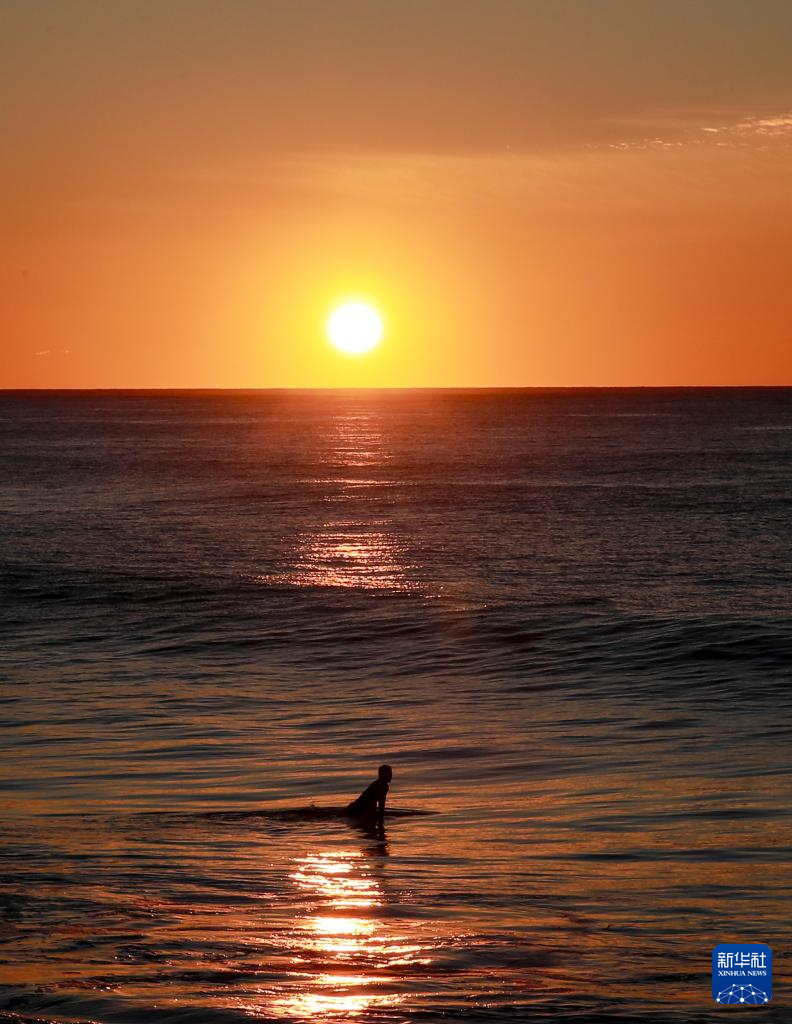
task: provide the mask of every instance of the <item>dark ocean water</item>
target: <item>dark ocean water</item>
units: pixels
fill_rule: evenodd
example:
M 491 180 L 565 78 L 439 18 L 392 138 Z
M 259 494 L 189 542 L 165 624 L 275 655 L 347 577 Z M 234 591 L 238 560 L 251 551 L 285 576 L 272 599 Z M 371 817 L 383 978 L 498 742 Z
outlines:
M 253 1020 L 316 1022 L 713 1022 L 724 1015 L 710 995 L 710 953 L 720 941 L 764 941 L 775 951 L 774 992 L 768 1006 L 737 1009 L 760 1021 L 790 1021 L 790 781 L 792 618 L 792 390 L 550 392 L 20 394 L 0 395 L 0 698 L 3 708 L 0 771 L 0 1019 L 129 1024 L 221 1024 Z M 439 813 L 390 818 L 384 837 L 333 816 L 254 813 L 344 803 L 388 760 L 394 766 L 391 806 Z

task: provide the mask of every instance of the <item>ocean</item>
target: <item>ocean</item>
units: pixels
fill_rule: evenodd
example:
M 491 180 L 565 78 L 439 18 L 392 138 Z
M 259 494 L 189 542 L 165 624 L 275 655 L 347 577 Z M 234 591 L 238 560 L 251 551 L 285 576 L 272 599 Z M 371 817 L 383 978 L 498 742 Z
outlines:
M 0 1020 L 108 1024 L 511 1022 L 716 1022 L 727 1012 L 712 1000 L 710 957 L 717 942 L 756 941 L 772 946 L 776 971 L 771 1002 L 742 1010 L 755 1021 L 790 1021 L 792 561 L 792 389 L 642 389 L 638 390 L 237 392 L 8 392 L 0 394 L 0 743 Z M 395 812 L 380 832 L 328 811 L 355 797 L 386 761 L 395 771 L 387 806 Z

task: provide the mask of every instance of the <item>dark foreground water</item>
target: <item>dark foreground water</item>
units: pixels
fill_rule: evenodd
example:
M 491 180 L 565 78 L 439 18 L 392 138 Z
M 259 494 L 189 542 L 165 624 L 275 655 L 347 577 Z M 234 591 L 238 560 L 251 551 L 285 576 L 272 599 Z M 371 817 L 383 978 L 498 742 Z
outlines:
M 0 397 L 1 629 L 0 1020 L 218 1024 L 256 1020 L 320 1022 L 712 1022 L 734 1012 L 762 1021 L 790 1021 L 790 682 L 792 659 L 792 391 L 664 391 L 551 393 L 7 394 Z M 774 995 L 767 1006 L 718 1008 L 709 994 L 712 945 L 741 939 L 767 942 L 775 953 Z M 384 759 L 394 765 L 393 808 L 439 812 L 390 818 L 383 837 L 334 817 L 250 812 L 344 803 L 368 782 Z

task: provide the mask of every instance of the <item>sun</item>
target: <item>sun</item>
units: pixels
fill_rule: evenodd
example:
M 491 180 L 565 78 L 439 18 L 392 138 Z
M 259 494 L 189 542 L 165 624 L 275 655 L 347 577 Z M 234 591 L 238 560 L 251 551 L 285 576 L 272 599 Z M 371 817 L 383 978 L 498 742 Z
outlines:
M 327 321 L 327 334 L 332 344 L 339 350 L 347 354 L 358 355 L 368 352 L 378 345 L 382 337 L 384 326 L 380 314 L 371 306 L 366 303 L 355 301 L 345 303 L 334 310 Z

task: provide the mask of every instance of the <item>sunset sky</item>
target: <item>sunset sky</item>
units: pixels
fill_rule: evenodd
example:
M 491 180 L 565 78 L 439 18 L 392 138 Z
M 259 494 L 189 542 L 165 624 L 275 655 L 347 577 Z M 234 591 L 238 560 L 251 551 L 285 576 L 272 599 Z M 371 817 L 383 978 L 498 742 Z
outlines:
M 5 0 L 0 8 L 1 160 L 2 387 L 577 386 L 618 385 L 792 384 L 792 4 L 787 0 L 387 0 Z M 348 298 L 371 302 L 386 323 L 382 343 L 364 355 L 347 356 L 329 345 L 324 324 L 334 307 Z

